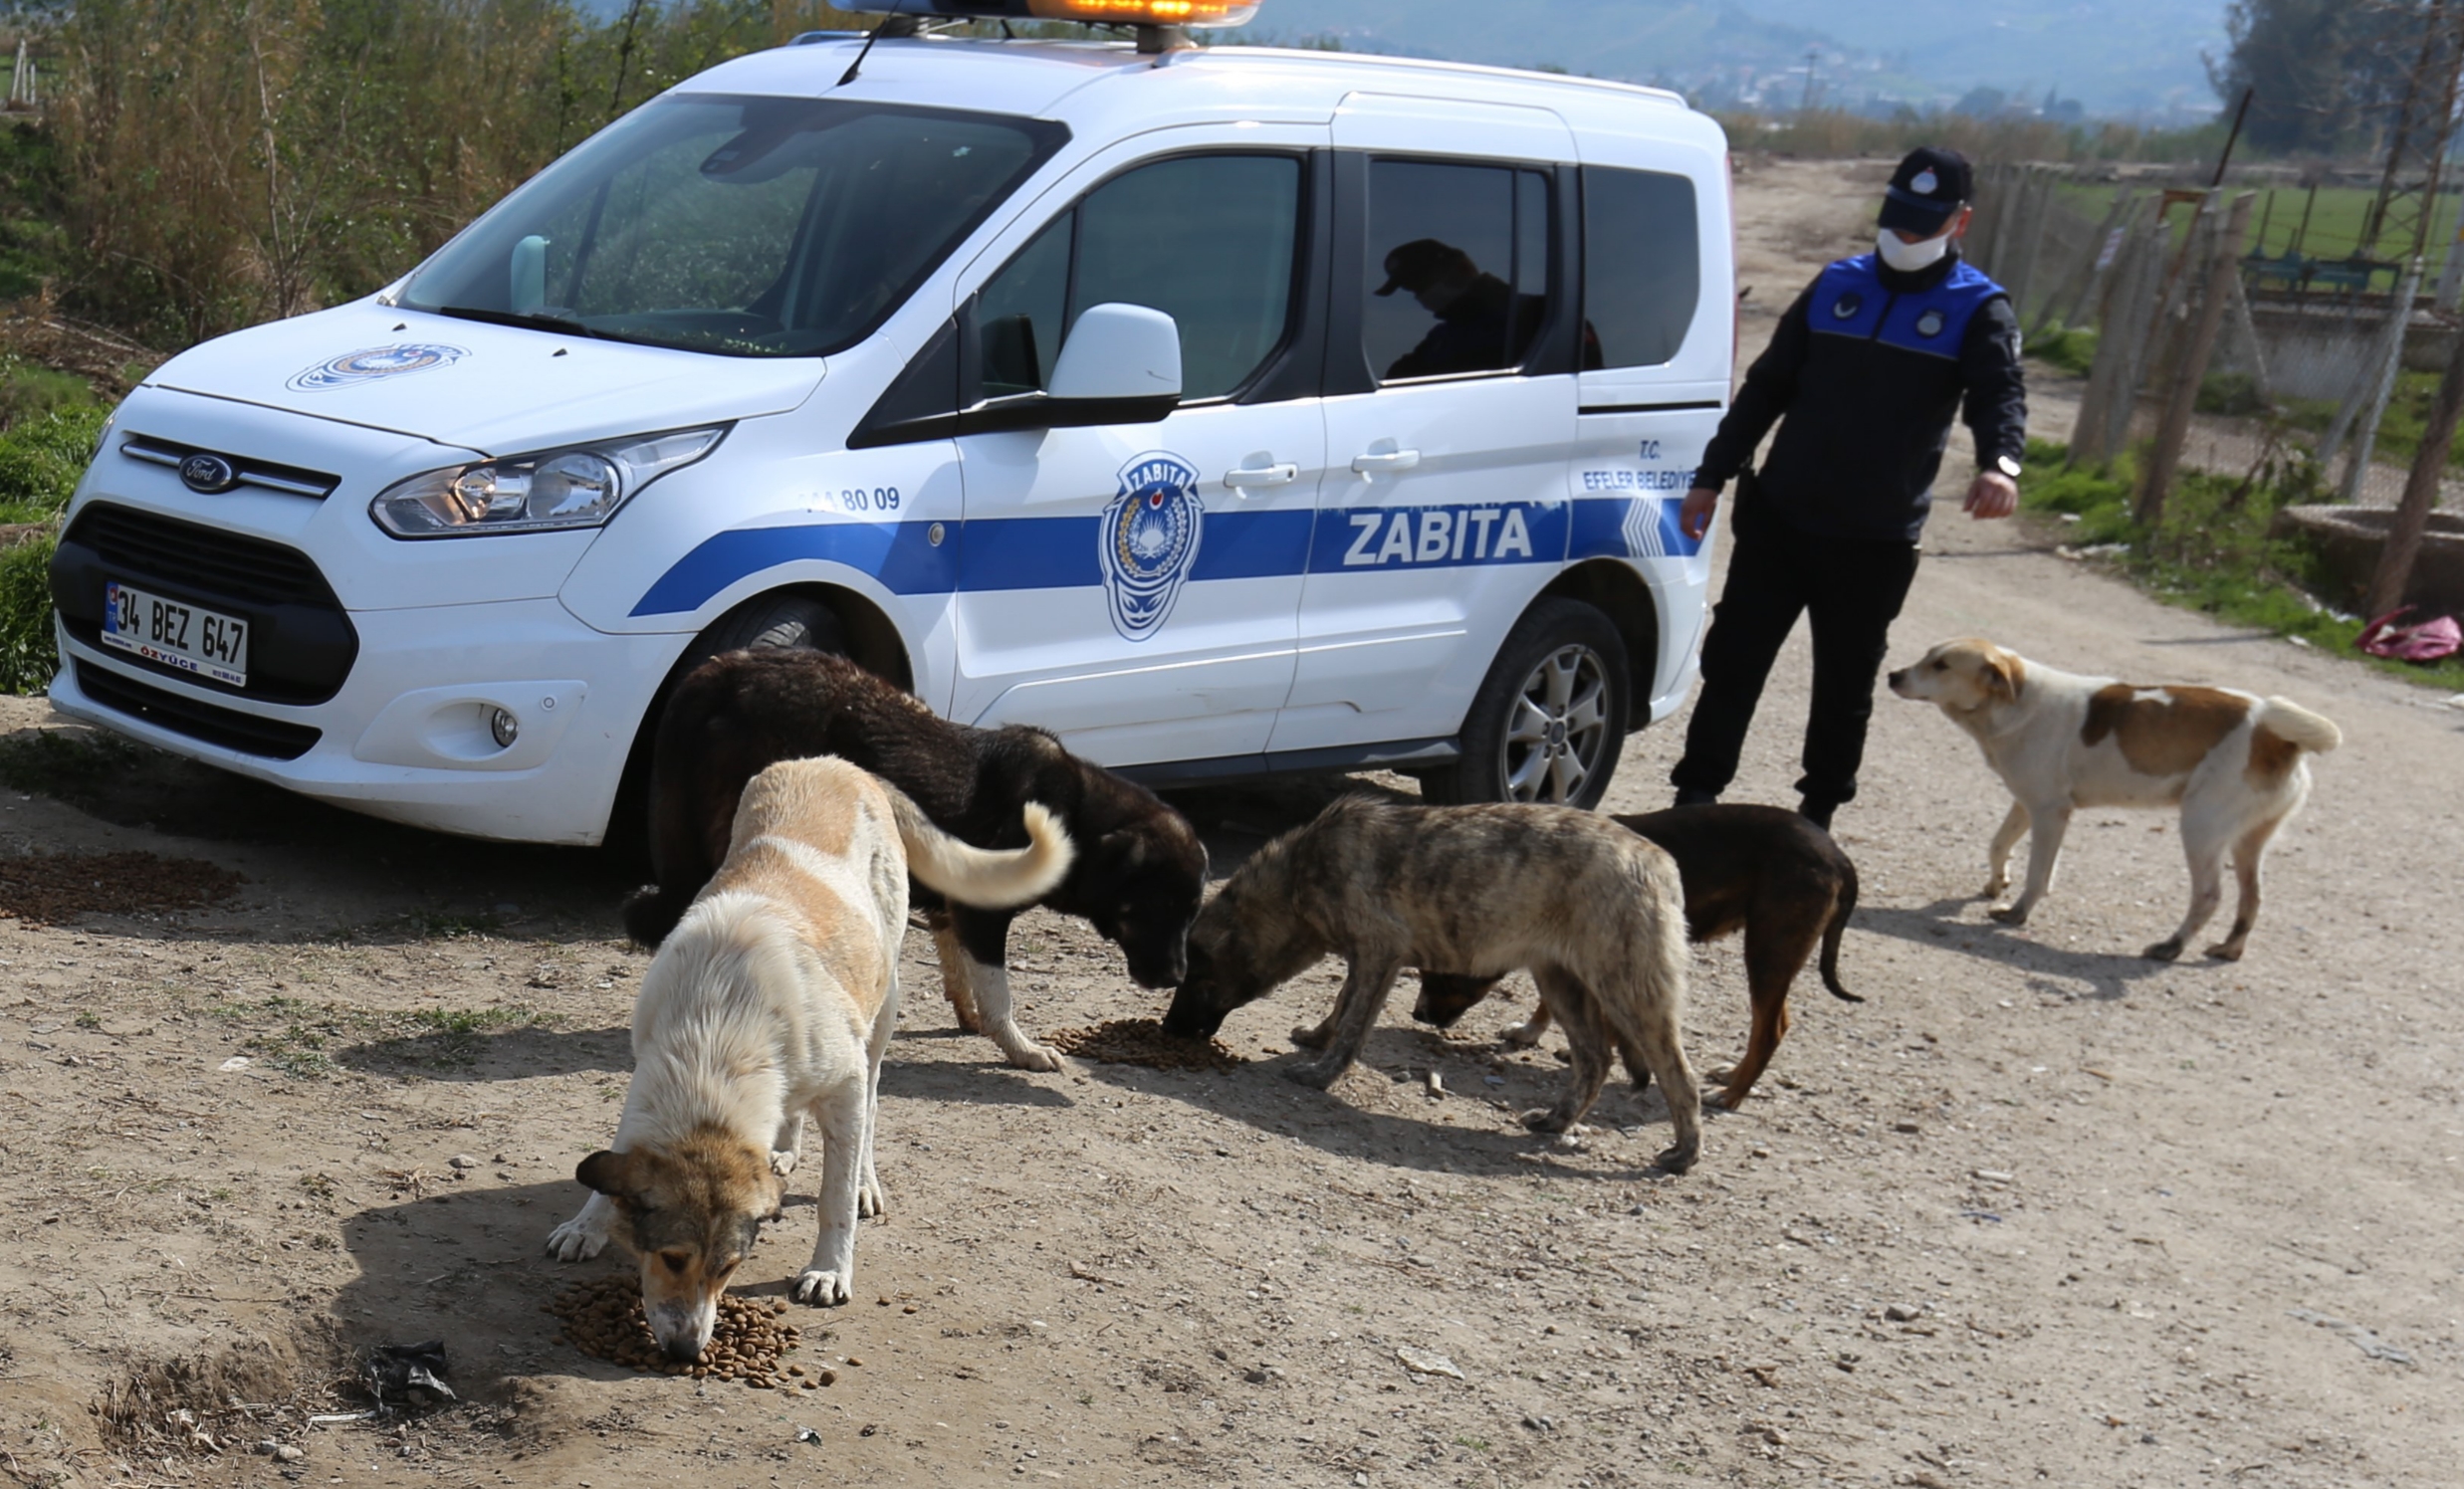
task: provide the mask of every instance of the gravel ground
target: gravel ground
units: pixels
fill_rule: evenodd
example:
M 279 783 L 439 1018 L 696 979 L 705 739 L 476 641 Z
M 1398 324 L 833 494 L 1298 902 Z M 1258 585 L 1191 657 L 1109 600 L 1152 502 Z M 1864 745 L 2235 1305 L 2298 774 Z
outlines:
M 147 854 L 239 875 L 230 899 L 173 909 L 105 905 L 56 926 L 0 919 L 0 1467 L 26 1483 L 627 1484 L 799 1482 L 1394 1485 L 2447 1485 L 2459 1450 L 2458 1075 L 2464 922 L 2444 897 L 2464 843 L 2464 713 L 2402 682 L 2158 605 L 2053 551 L 2054 532 L 1939 518 L 1894 655 L 1969 632 L 2072 669 L 2282 692 L 2340 722 L 2348 737 L 2271 859 L 2270 902 L 2242 964 L 2155 964 L 2131 955 L 2175 921 L 2187 880 L 2164 814 L 2083 813 L 2056 894 L 2022 933 L 1983 918 L 1983 845 L 2006 799 L 1962 735 L 1924 706 L 1881 701 L 1864 794 L 1838 821 L 1865 892 L 1842 961 L 1854 1008 L 1801 979 L 1796 1028 L 1745 1110 L 1709 1120 L 1702 1166 L 1674 1180 L 1647 1168 L 1667 1136 L 1659 1101 L 1614 1090 L 1584 1137 L 1550 1143 L 1513 1122 L 1561 1080 L 1560 1039 L 1509 1055 L 1492 1038 L 1525 1012 L 1516 982 L 1440 1039 L 1391 1008 L 1356 1070 L 1323 1095 L 1285 1083 L 1286 1029 L 1332 995 L 1332 964 L 1226 1025 L 1236 1067 L 1171 1071 L 1083 1059 L 1056 1076 L 1009 1070 L 934 996 L 928 937 L 908 938 L 909 1016 L 885 1068 L 880 1165 L 892 1211 L 863 1231 L 852 1307 L 797 1311 L 796 1389 L 645 1376 L 572 1350 L 542 1305 L 614 1265 L 557 1266 L 541 1241 L 581 1199 L 571 1167 L 609 1134 L 627 1075 L 626 1015 L 645 959 L 617 940 L 618 873 L 595 855 L 460 843 L 369 823 L 143 753 L 88 751 L 38 701 L 0 702 L 0 854 Z M 1879 167 L 1773 163 L 1740 176 L 1752 342 L 1820 260 L 1853 246 Z M 1092 1029 L 1160 1011 L 1081 926 L 1036 914 L 1016 934 L 1015 976 L 1030 1029 Z M 458 1402 L 351 1421 L 364 1351 L 441 1339 Z M 1789 801 L 1807 655 L 1783 657 L 1733 799 Z M 1332 785 L 1194 796 L 1220 867 L 1316 807 Z M 1704 1068 L 1741 1047 L 1745 998 L 1733 942 L 1698 955 L 1687 1043 Z M 1609 806 L 1662 805 L 1682 719 L 1635 738 Z M 801 1195 L 737 1289 L 760 1303 L 784 1296 L 815 1223 Z

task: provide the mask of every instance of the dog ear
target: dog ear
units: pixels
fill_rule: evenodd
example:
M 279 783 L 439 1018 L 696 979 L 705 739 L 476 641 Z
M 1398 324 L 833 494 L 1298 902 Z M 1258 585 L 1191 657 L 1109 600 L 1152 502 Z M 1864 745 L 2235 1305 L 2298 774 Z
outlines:
M 1985 682 L 1988 693 L 1997 696 L 2005 702 L 2015 701 L 2019 684 L 2019 675 L 2015 660 L 2006 654 L 1995 652 L 1987 655 L 1984 662 Z
M 596 1192 L 613 1198 L 629 1192 L 632 1175 L 631 1155 L 599 1150 L 586 1158 L 576 1167 L 575 1179 Z

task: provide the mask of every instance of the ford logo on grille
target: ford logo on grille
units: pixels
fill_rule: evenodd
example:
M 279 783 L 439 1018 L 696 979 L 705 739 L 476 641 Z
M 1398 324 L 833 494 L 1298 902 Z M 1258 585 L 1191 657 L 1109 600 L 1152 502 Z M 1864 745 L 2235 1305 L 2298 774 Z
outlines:
M 201 494 L 219 494 L 233 489 L 239 482 L 238 472 L 230 461 L 220 456 L 208 453 L 194 453 L 182 460 L 178 468 L 179 477 L 186 487 Z

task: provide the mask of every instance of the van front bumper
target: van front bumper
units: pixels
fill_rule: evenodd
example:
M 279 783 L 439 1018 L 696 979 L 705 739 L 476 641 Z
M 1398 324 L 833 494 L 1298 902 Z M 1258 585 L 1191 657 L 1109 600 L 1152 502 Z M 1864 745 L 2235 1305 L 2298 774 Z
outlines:
M 477 838 L 590 846 L 603 838 L 625 762 L 650 699 L 689 637 L 683 634 L 613 635 L 590 629 L 553 598 L 350 613 L 361 643 L 348 677 L 332 699 L 312 706 L 281 707 L 141 669 L 55 626 L 63 664 L 50 689 L 51 702 L 63 713 L 163 749 L 381 818 Z

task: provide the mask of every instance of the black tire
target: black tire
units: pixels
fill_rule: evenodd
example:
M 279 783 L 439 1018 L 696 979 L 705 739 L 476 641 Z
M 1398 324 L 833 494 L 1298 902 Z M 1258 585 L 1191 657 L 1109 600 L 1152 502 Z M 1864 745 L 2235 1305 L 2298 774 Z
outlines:
M 709 659 L 733 650 L 803 647 L 844 655 L 846 648 L 845 634 L 835 613 L 823 601 L 805 594 L 783 593 L 758 597 L 723 616 L 692 643 L 678 661 L 638 731 L 637 740 L 622 776 L 602 846 L 608 860 L 646 872 L 650 862 L 648 815 L 653 743 L 669 689 Z
M 685 665 L 678 670 L 679 678 L 710 658 L 733 650 L 804 647 L 834 653 L 844 653 L 845 637 L 836 615 L 825 602 L 805 594 L 784 593 L 756 598 L 723 617 L 696 641 Z
M 1550 596 L 1534 604 L 1511 629 L 1474 698 L 1459 734 L 1460 757 L 1455 765 L 1423 774 L 1423 796 L 1438 803 L 1530 802 L 1591 809 L 1602 799 L 1618 762 L 1632 707 L 1628 651 L 1614 624 L 1598 608 L 1574 599 Z

